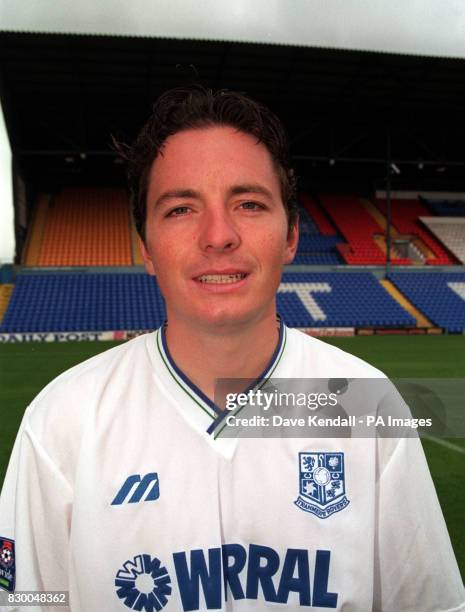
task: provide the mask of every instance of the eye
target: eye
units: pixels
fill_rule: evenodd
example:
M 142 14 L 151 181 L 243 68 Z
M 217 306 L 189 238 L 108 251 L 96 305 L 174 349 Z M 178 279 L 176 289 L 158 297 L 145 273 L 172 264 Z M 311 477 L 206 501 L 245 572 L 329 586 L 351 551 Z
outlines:
M 265 206 L 257 202 L 253 201 L 244 201 L 246 202 L 242 202 L 240 206 L 245 210 L 260 210 L 265 208 Z
M 190 210 L 191 209 L 187 206 L 177 206 L 169 211 L 166 215 L 168 217 L 175 217 L 187 215 Z

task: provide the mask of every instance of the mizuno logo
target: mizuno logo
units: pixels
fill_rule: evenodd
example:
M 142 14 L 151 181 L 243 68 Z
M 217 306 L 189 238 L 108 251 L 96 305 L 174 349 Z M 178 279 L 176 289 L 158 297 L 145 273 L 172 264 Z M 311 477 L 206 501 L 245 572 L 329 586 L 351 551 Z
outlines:
M 111 505 L 120 505 L 124 502 L 131 503 L 136 503 L 142 501 L 153 501 L 158 499 L 160 495 L 158 473 L 149 473 L 142 477 L 137 474 L 129 476 L 113 500 Z M 144 494 L 147 492 L 143 500 Z M 127 499 L 130 494 L 132 495 Z

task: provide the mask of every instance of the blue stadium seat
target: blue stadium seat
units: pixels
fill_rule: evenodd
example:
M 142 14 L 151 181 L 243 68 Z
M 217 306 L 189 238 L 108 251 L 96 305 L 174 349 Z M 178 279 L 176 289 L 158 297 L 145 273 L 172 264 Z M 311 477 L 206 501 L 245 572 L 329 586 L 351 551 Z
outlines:
M 465 201 L 461 200 L 445 200 L 424 198 L 420 197 L 420 200 L 425 204 L 436 214 L 440 216 L 450 216 L 454 217 L 461 216 L 465 216 Z
M 300 230 L 300 234 L 297 252 L 293 263 L 301 265 L 339 265 L 344 263 L 336 248 L 336 245 L 345 241 L 338 235 L 334 235 L 328 236 L 320 234 L 318 228 L 305 208 L 299 208 Z
M 110 330 L 153 329 L 161 325 L 166 317 L 164 303 L 154 278 L 143 273 L 59 274 L 38 274 L 24 273 L 19 275 L 6 313 L 0 328 L 0 332 L 100 331 Z M 291 273 L 285 273 L 277 298 L 278 310 L 287 324 L 296 327 L 358 327 L 383 326 L 388 327 L 415 326 L 415 319 L 401 307 L 369 272 L 339 273 Z
M 389 278 L 408 299 L 436 325 L 445 329 L 452 333 L 461 333 L 465 328 L 465 298 L 458 293 L 465 290 L 465 272 L 446 272 L 436 273 L 432 272 L 420 273 L 416 272 L 400 273 L 390 273 Z M 459 283 L 451 286 L 447 283 Z M 456 287 L 459 291 L 454 291 L 452 287 Z
M 298 327 L 357 327 L 384 326 L 388 327 L 415 326 L 415 319 L 402 308 L 380 284 L 371 273 L 291 273 L 284 274 L 278 297 L 278 310 L 288 324 Z M 319 310 L 311 314 L 298 295 L 298 291 L 311 295 Z
M 142 273 L 84 274 L 22 274 L 17 277 L 16 284 L 1 326 L 0 332 L 93 331 L 128 329 L 153 329 L 161 325 L 166 318 L 164 305 L 154 278 Z

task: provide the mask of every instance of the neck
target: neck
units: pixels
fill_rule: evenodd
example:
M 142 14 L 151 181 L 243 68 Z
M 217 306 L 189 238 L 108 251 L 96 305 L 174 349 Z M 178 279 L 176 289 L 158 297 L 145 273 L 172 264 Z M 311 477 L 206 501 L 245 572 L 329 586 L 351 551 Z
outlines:
M 260 322 L 232 330 L 193 330 L 191 325 L 169 319 L 166 331 L 166 338 L 169 351 L 176 364 L 193 383 L 208 397 L 214 402 L 215 383 L 216 379 L 254 379 L 261 375 L 269 362 L 278 344 L 279 330 L 275 313 Z

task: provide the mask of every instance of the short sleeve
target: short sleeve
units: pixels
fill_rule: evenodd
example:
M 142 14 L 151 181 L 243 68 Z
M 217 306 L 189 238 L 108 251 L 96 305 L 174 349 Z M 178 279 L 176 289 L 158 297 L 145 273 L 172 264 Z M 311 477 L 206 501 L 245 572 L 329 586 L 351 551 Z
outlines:
M 69 540 L 72 506 L 72 488 L 40 443 L 29 426 L 26 412 L 13 449 L 0 498 L 0 542 L 13 542 L 14 562 L 9 568 L 14 570 L 13 581 L 5 586 L 6 590 L 25 591 L 68 591 L 68 576 Z
M 379 468 L 377 487 L 376 512 L 377 528 L 375 546 L 375 574 L 374 611 L 440 612 L 465 610 L 465 594 L 460 574 L 420 440 L 415 438 L 380 439 L 378 460 Z

